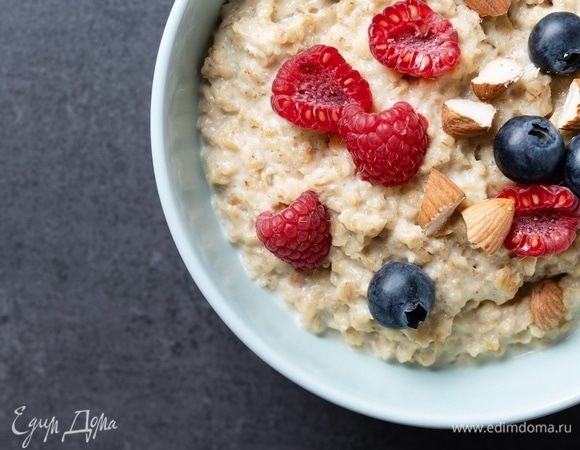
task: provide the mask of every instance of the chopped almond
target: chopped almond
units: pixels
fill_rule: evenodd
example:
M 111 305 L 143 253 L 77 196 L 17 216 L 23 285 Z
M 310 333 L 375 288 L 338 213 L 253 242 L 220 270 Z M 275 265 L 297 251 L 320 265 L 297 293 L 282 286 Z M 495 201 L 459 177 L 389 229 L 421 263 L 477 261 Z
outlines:
M 569 131 L 575 131 L 580 130 L 580 79 L 574 79 L 571 84 L 566 98 L 562 112 L 558 120 L 558 124 L 557 125 L 560 130 Z
M 452 99 L 444 102 L 442 109 L 442 128 L 448 134 L 454 137 L 472 137 L 481 135 L 487 132 L 491 127 L 496 110 L 492 105 L 486 103 L 464 99 Z
M 481 248 L 487 253 L 491 255 L 495 253 L 502 245 L 512 225 L 514 214 L 514 200 L 503 198 L 492 198 L 477 203 L 465 209 L 462 213 L 467 229 L 467 237 L 469 242 Z
M 533 289 L 530 304 L 531 313 L 535 324 L 542 330 L 546 332 L 553 330 L 558 326 L 565 312 L 566 308 L 563 299 L 563 292 L 558 283 L 552 280 L 543 280 L 535 285 Z
M 455 210 L 465 197 L 465 193 L 451 180 L 439 170 L 433 168 L 430 172 L 425 188 L 423 198 L 419 212 L 418 218 L 418 222 L 423 231 L 426 236 L 434 236 L 438 234 Z
M 512 2 L 511 0 L 465 0 L 465 4 L 471 9 L 478 13 L 481 17 L 490 16 L 495 17 L 500 16 L 507 13 Z
M 506 90 L 512 84 L 519 80 L 523 75 L 523 67 L 516 61 L 509 58 L 496 58 L 483 67 L 477 76 L 471 82 L 473 91 L 480 100 L 486 102 L 493 100 Z

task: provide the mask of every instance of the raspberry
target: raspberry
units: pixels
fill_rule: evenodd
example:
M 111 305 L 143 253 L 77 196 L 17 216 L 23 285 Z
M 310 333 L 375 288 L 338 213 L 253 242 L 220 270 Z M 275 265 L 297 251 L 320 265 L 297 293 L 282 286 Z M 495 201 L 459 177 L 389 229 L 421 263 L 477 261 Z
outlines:
M 428 124 L 426 118 L 420 114 L 416 113 L 412 106 L 406 102 L 397 102 L 393 107 L 379 113 L 366 113 L 359 107 L 355 105 L 350 105 L 344 108 L 343 117 L 340 122 L 340 133 L 344 138 L 347 148 L 350 152 L 360 178 L 369 182 L 390 187 L 404 184 L 416 174 L 427 150 L 429 142 L 427 131 Z
M 451 69 L 457 64 L 460 54 L 459 40 L 457 32 L 449 21 L 439 14 L 435 12 L 421 0 L 405 0 L 384 8 L 383 12 L 374 16 L 368 31 L 371 54 L 384 65 L 401 73 L 416 77 L 431 78 Z
M 347 63 L 336 48 L 324 45 L 316 45 L 289 59 L 283 64 L 277 73 L 272 85 L 271 105 L 274 111 L 282 117 L 294 124 L 304 128 L 336 132 L 339 120 L 344 106 L 353 102 L 359 105 L 366 111 L 370 111 L 372 107 L 372 96 L 369 84 L 362 76 Z
M 523 187 L 507 187 L 496 197 L 513 199 L 515 204 L 515 212 L 512 226 L 504 242 L 505 248 L 520 256 L 540 257 L 564 251 L 570 246 L 576 237 L 576 231 L 580 226 L 580 211 L 578 198 L 567 187 L 552 185 L 532 185 Z
M 258 217 L 256 223 L 256 231 L 259 239 L 269 251 L 299 271 L 308 271 L 316 268 L 323 263 L 330 249 L 332 241 L 330 230 L 330 219 L 326 207 L 321 203 L 317 194 L 311 191 L 306 191 L 290 204 L 287 208 L 276 214 L 271 211 L 262 212 Z

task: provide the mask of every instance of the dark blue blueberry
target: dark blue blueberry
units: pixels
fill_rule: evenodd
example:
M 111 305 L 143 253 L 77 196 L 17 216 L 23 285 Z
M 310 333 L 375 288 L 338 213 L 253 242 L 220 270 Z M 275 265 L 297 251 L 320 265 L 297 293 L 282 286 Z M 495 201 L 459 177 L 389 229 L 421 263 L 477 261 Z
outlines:
M 573 137 L 567 147 L 564 160 L 563 173 L 563 184 L 567 187 L 578 197 L 580 197 L 580 135 Z
M 370 312 L 377 322 L 387 328 L 397 329 L 416 328 L 429 314 L 435 298 L 435 292 L 434 283 L 424 270 L 413 264 L 404 262 L 389 262 L 376 272 L 369 285 L 367 295 Z
M 549 74 L 571 74 L 580 68 L 580 17 L 570 12 L 554 12 L 541 19 L 532 30 L 528 39 L 528 48 L 531 61 L 543 72 Z
M 494 141 L 494 155 L 497 166 L 504 175 L 514 181 L 525 184 L 551 181 L 552 178 L 558 175 L 563 161 L 565 150 L 565 144 L 561 135 L 553 124 L 546 118 L 538 116 L 521 115 L 508 120 L 499 130 Z

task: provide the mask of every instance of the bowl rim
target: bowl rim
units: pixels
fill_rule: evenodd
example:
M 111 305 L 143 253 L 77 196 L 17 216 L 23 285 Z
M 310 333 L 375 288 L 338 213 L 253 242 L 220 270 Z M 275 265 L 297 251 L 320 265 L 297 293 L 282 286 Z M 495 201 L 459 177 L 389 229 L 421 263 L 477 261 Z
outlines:
M 150 109 L 150 127 L 153 170 L 163 213 L 171 235 L 184 264 L 200 291 L 216 313 L 238 339 L 270 367 L 306 390 L 330 402 L 352 411 L 377 419 L 405 425 L 432 428 L 451 428 L 457 421 L 451 421 L 449 417 L 442 417 L 385 409 L 340 392 L 302 370 L 296 368 L 268 344 L 262 341 L 257 334 L 228 306 L 227 301 L 219 290 L 210 281 L 209 268 L 199 253 L 194 250 L 190 253 L 188 230 L 184 225 L 170 180 L 168 157 L 165 145 L 165 131 L 163 109 L 166 102 L 166 90 L 170 60 L 178 31 L 185 11 L 191 0 L 175 0 L 167 20 L 161 40 L 154 69 Z M 532 408 L 518 409 L 508 412 L 500 412 L 494 417 L 476 415 L 465 419 L 464 424 L 470 424 L 518 422 L 533 419 L 557 412 L 580 403 L 580 391 L 558 397 L 556 401 L 543 403 Z

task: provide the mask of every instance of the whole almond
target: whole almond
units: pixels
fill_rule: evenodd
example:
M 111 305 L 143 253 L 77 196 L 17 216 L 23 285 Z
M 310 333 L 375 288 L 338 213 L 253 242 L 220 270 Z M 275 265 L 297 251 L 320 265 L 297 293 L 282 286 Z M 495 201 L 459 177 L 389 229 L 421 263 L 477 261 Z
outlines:
M 544 280 L 539 282 L 533 287 L 530 305 L 533 321 L 542 330 L 547 332 L 557 328 L 565 312 L 566 308 L 563 299 L 563 292 L 558 283 L 552 280 Z

